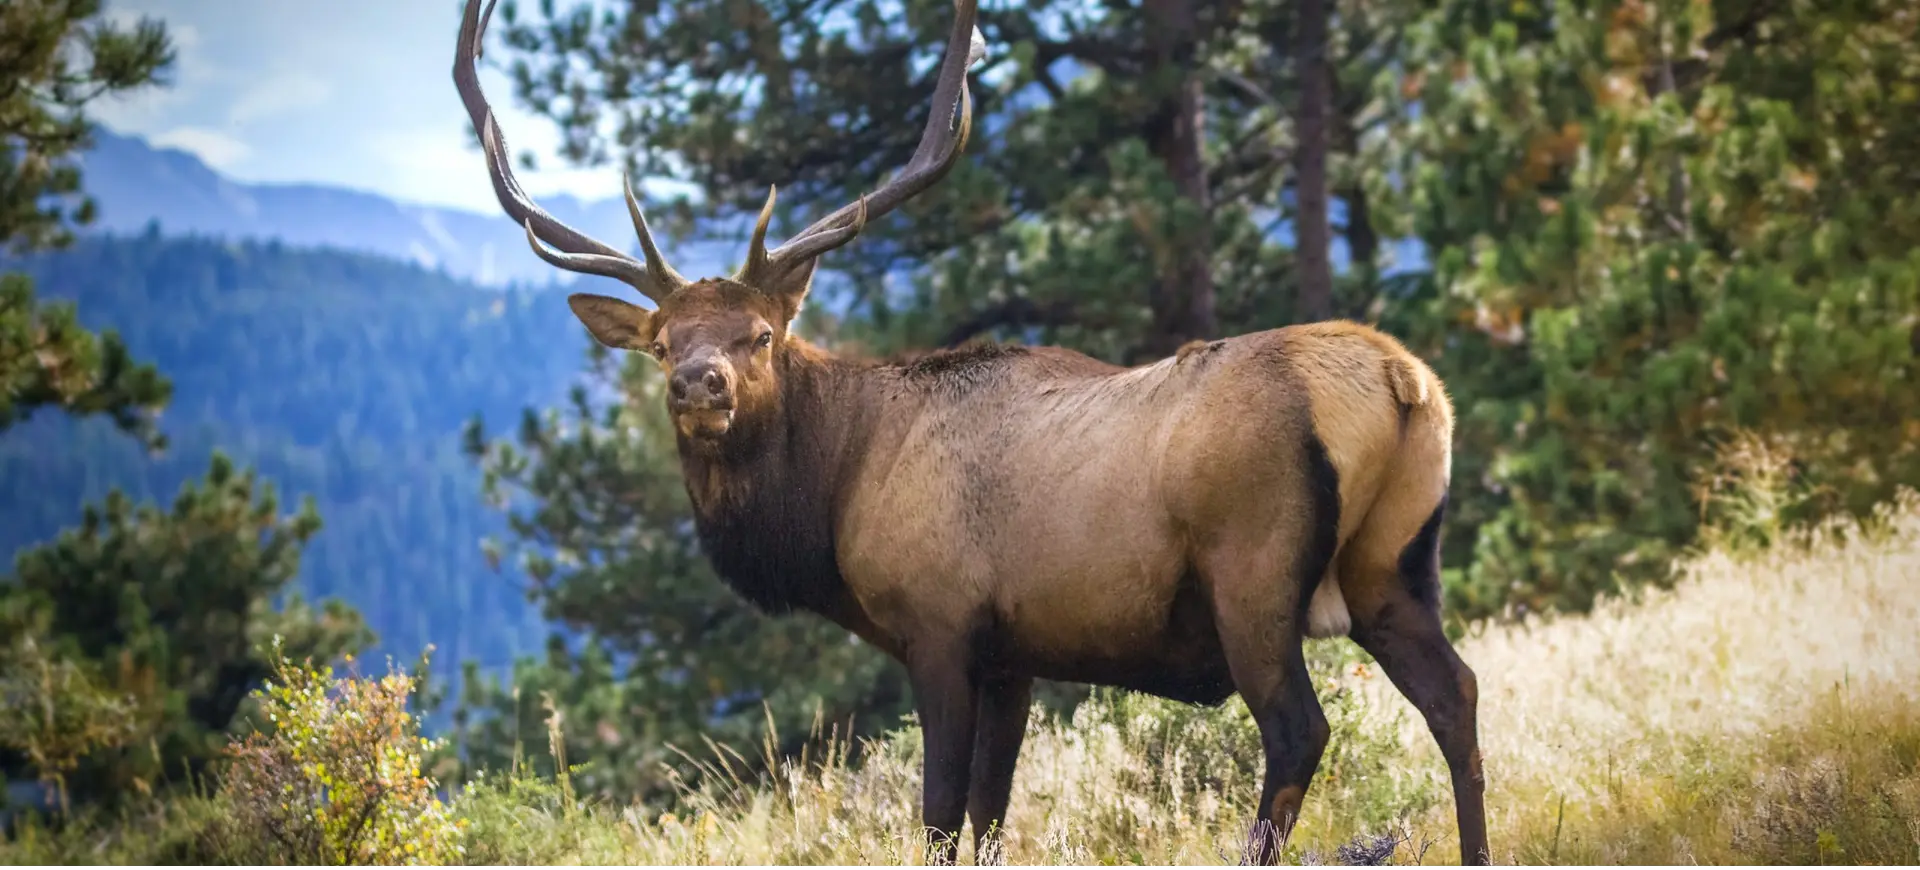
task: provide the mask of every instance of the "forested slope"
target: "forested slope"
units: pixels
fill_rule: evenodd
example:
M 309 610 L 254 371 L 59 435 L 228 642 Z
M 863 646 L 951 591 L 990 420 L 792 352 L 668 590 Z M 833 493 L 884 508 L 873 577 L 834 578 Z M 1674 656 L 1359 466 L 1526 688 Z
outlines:
M 546 626 L 511 576 L 493 573 L 480 555 L 479 540 L 500 530 L 500 514 L 481 503 L 477 471 L 459 450 L 459 428 L 476 412 L 493 421 L 511 420 L 527 407 L 554 403 L 581 367 L 582 333 L 558 297 L 535 291 L 493 291 L 382 258 L 329 250 L 293 250 L 277 244 L 166 238 L 152 232 L 134 238 L 86 238 L 70 250 L 0 262 L 0 268 L 29 272 L 44 299 L 73 301 L 88 328 L 118 330 L 137 358 L 152 361 L 174 381 L 174 397 L 161 422 L 172 443 L 155 458 L 101 420 L 81 422 L 50 414 L 29 421 L 0 444 L 0 548 L 6 558 L 76 522 L 81 504 L 117 487 L 142 500 L 168 501 L 183 483 L 205 473 L 209 452 L 221 448 L 275 483 L 289 511 L 306 495 L 314 498 L 326 526 L 303 556 L 302 585 L 311 595 L 340 597 L 363 612 L 380 637 L 380 650 L 408 662 L 430 641 L 445 672 L 466 658 L 497 666 L 544 641 Z

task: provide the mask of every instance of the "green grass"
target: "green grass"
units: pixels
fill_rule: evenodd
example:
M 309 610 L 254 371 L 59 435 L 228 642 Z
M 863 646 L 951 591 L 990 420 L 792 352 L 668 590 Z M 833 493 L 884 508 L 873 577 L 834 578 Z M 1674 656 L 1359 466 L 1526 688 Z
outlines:
M 1869 525 L 1836 525 L 1757 551 L 1712 550 L 1690 561 L 1676 589 L 1604 605 L 1591 615 L 1485 628 L 1461 642 L 1461 653 L 1479 674 L 1490 831 L 1496 860 L 1505 863 L 1920 864 L 1920 499 L 1909 495 Z M 453 806 L 466 823 L 466 860 L 476 863 L 604 864 L 719 863 L 917 863 L 919 733 L 910 725 L 870 746 L 856 765 L 827 728 L 809 753 L 752 782 L 729 774 L 741 765 L 726 749 L 703 748 L 713 774 L 674 811 L 572 802 L 559 782 L 493 777 L 463 792 Z M 1011 863 L 1219 863 L 1237 860 L 1258 786 L 1259 742 L 1242 703 L 1204 709 L 1102 692 L 1067 722 L 1033 718 L 1004 848 Z M 1350 643 L 1313 643 L 1314 673 L 1336 733 L 1286 855 L 1292 862 L 1335 863 L 1359 846 L 1392 845 L 1392 863 L 1456 862 L 1451 794 L 1436 749 L 1409 707 Z M 218 862 L 223 852 L 205 832 L 222 811 L 218 800 L 201 796 L 107 818 L 86 816 L 58 834 L 36 829 L 0 847 L 0 861 L 12 863 Z

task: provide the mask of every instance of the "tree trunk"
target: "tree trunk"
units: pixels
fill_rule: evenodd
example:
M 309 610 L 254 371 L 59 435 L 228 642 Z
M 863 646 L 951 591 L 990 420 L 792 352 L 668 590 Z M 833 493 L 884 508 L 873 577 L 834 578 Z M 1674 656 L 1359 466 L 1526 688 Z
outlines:
M 1162 161 L 1180 197 L 1190 204 L 1198 220 L 1170 244 L 1171 253 L 1150 295 L 1154 324 L 1141 347 L 1134 350 L 1135 362 L 1167 355 L 1189 340 L 1213 337 L 1215 330 L 1215 291 L 1211 267 L 1211 200 L 1204 157 L 1204 86 L 1194 62 L 1200 36 L 1196 12 L 1200 0 L 1146 0 L 1145 6 L 1154 64 L 1149 81 L 1177 83 L 1152 121 L 1147 137 L 1151 150 Z
M 1344 203 L 1346 222 L 1341 232 L 1347 243 L 1354 296 L 1344 308 L 1331 314 L 1364 321 L 1371 315 L 1373 306 L 1378 302 L 1380 237 L 1372 225 L 1371 207 L 1362 179 L 1354 178 L 1347 185 L 1331 191 Z M 1356 127 L 1355 114 L 1363 110 L 1364 102 L 1338 90 L 1338 76 L 1333 76 L 1329 86 L 1328 151 L 1353 161 L 1359 158 L 1361 134 Z M 1330 61 L 1328 69 L 1337 69 L 1340 62 Z
M 1328 122 L 1330 91 L 1326 53 L 1328 31 L 1327 0 L 1300 0 L 1296 34 L 1295 60 L 1301 92 L 1296 127 L 1296 272 L 1298 276 L 1296 319 L 1304 323 L 1331 317 L 1332 281 L 1326 161 L 1328 152 Z
M 1358 298 L 1345 308 L 1344 315 L 1360 319 L 1374 302 L 1378 287 L 1378 262 L 1379 238 L 1371 224 L 1371 209 L 1365 191 L 1358 183 L 1341 191 L 1340 195 L 1346 207 L 1346 225 L 1344 233 L 1350 257 L 1353 280 L 1359 291 Z

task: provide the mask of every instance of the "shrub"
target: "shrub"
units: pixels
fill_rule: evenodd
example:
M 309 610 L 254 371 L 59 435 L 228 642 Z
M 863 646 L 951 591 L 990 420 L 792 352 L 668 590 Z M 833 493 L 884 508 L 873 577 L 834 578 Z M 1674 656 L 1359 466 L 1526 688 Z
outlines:
M 1803 474 L 1794 444 L 1787 439 L 1741 430 L 1719 443 L 1711 461 L 1703 465 L 1692 482 L 1693 496 L 1699 508 L 1700 529 L 1695 551 L 1702 554 L 1718 551 L 1737 556 L 1754 556 L 1783 540 L 1782 535 L 1807 520 L 1832 513 L 1830 506 L 1822 510 L 1821 503 L 1832 498 L 1831 489 L 1809 481 Z
M 253 694 L 268 728 L 230 746 L 232 761 L 220 793 L 232 806 L 231 824 L 213 834 L 226 840 L 220 852 L 256 852 L 259 862 L 318 864 L 439 864 L 462 856 L 460 825 L 436 795 L 434 782 L 422 774 L 422 756 L 439 749 L 439 743 L 418 737 L 418 723 L 406 708 L 415 680 L 399 671 L 377 680 L 353 676 L 336 680 L 332 669 L 293 664 L 281 654 L 276 638 L 274 680 Z
M 128 744 L 140 731 L 131 697 L 112 691 L 92 668 L 81 662 L 47 654 L 33 636 L 27 635 L 16 640 L 8 649 L 0 649 L 0 747 L 18 752 L 29 762 L 43 782 L 53 785 L 60 811 L 67 812 L 68 801 L 65 778 L 88 754 Z

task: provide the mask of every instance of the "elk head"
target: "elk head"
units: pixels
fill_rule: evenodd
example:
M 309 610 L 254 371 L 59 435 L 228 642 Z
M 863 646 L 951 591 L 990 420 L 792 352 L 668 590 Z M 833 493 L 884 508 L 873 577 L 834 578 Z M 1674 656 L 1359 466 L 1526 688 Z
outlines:
M 731 277 L 692 281 L 675 272 L 656 247 L 629 179 L 624 192 L 643 256 L 640 260 L 574 230 L 544 211 L 527 196 L 512 175 L 506 144 L 479 84 L 476 64 L 494 1 L 467 0 L 454 67 L 455 85 L 479 135 L 496 196 L 505 212 L 525 227 L 530 245 L 541 258 L 562 269 L 621 280 L 654 304 L 652 311 L 613 297 L 582 293 L 570 295 L 569 305 L 597 341 L 611 348 L 647 352 L 659 361 L 669 377 L 667 407 L 683 439 L 710 448 L 765 415 L 778 402 L 780 363 L 788 352 L 788 330 L 807 294 L 819 257 L 857 237 L 868 219 L 882 216 L 940 180 L 960 158 L 970 131 L 971 105 L 965 72 L 985 48 L 974 26 L 976 0 L 956 0 L 956 15 L 935 85 L 933 107 L 919 143 L 907 165 L 881 188 L 830 213 L 774 249 L 766 247 L 766 234 L 774 210 L 775 192 L 771 189 L 753 232 L 745 265 Z

